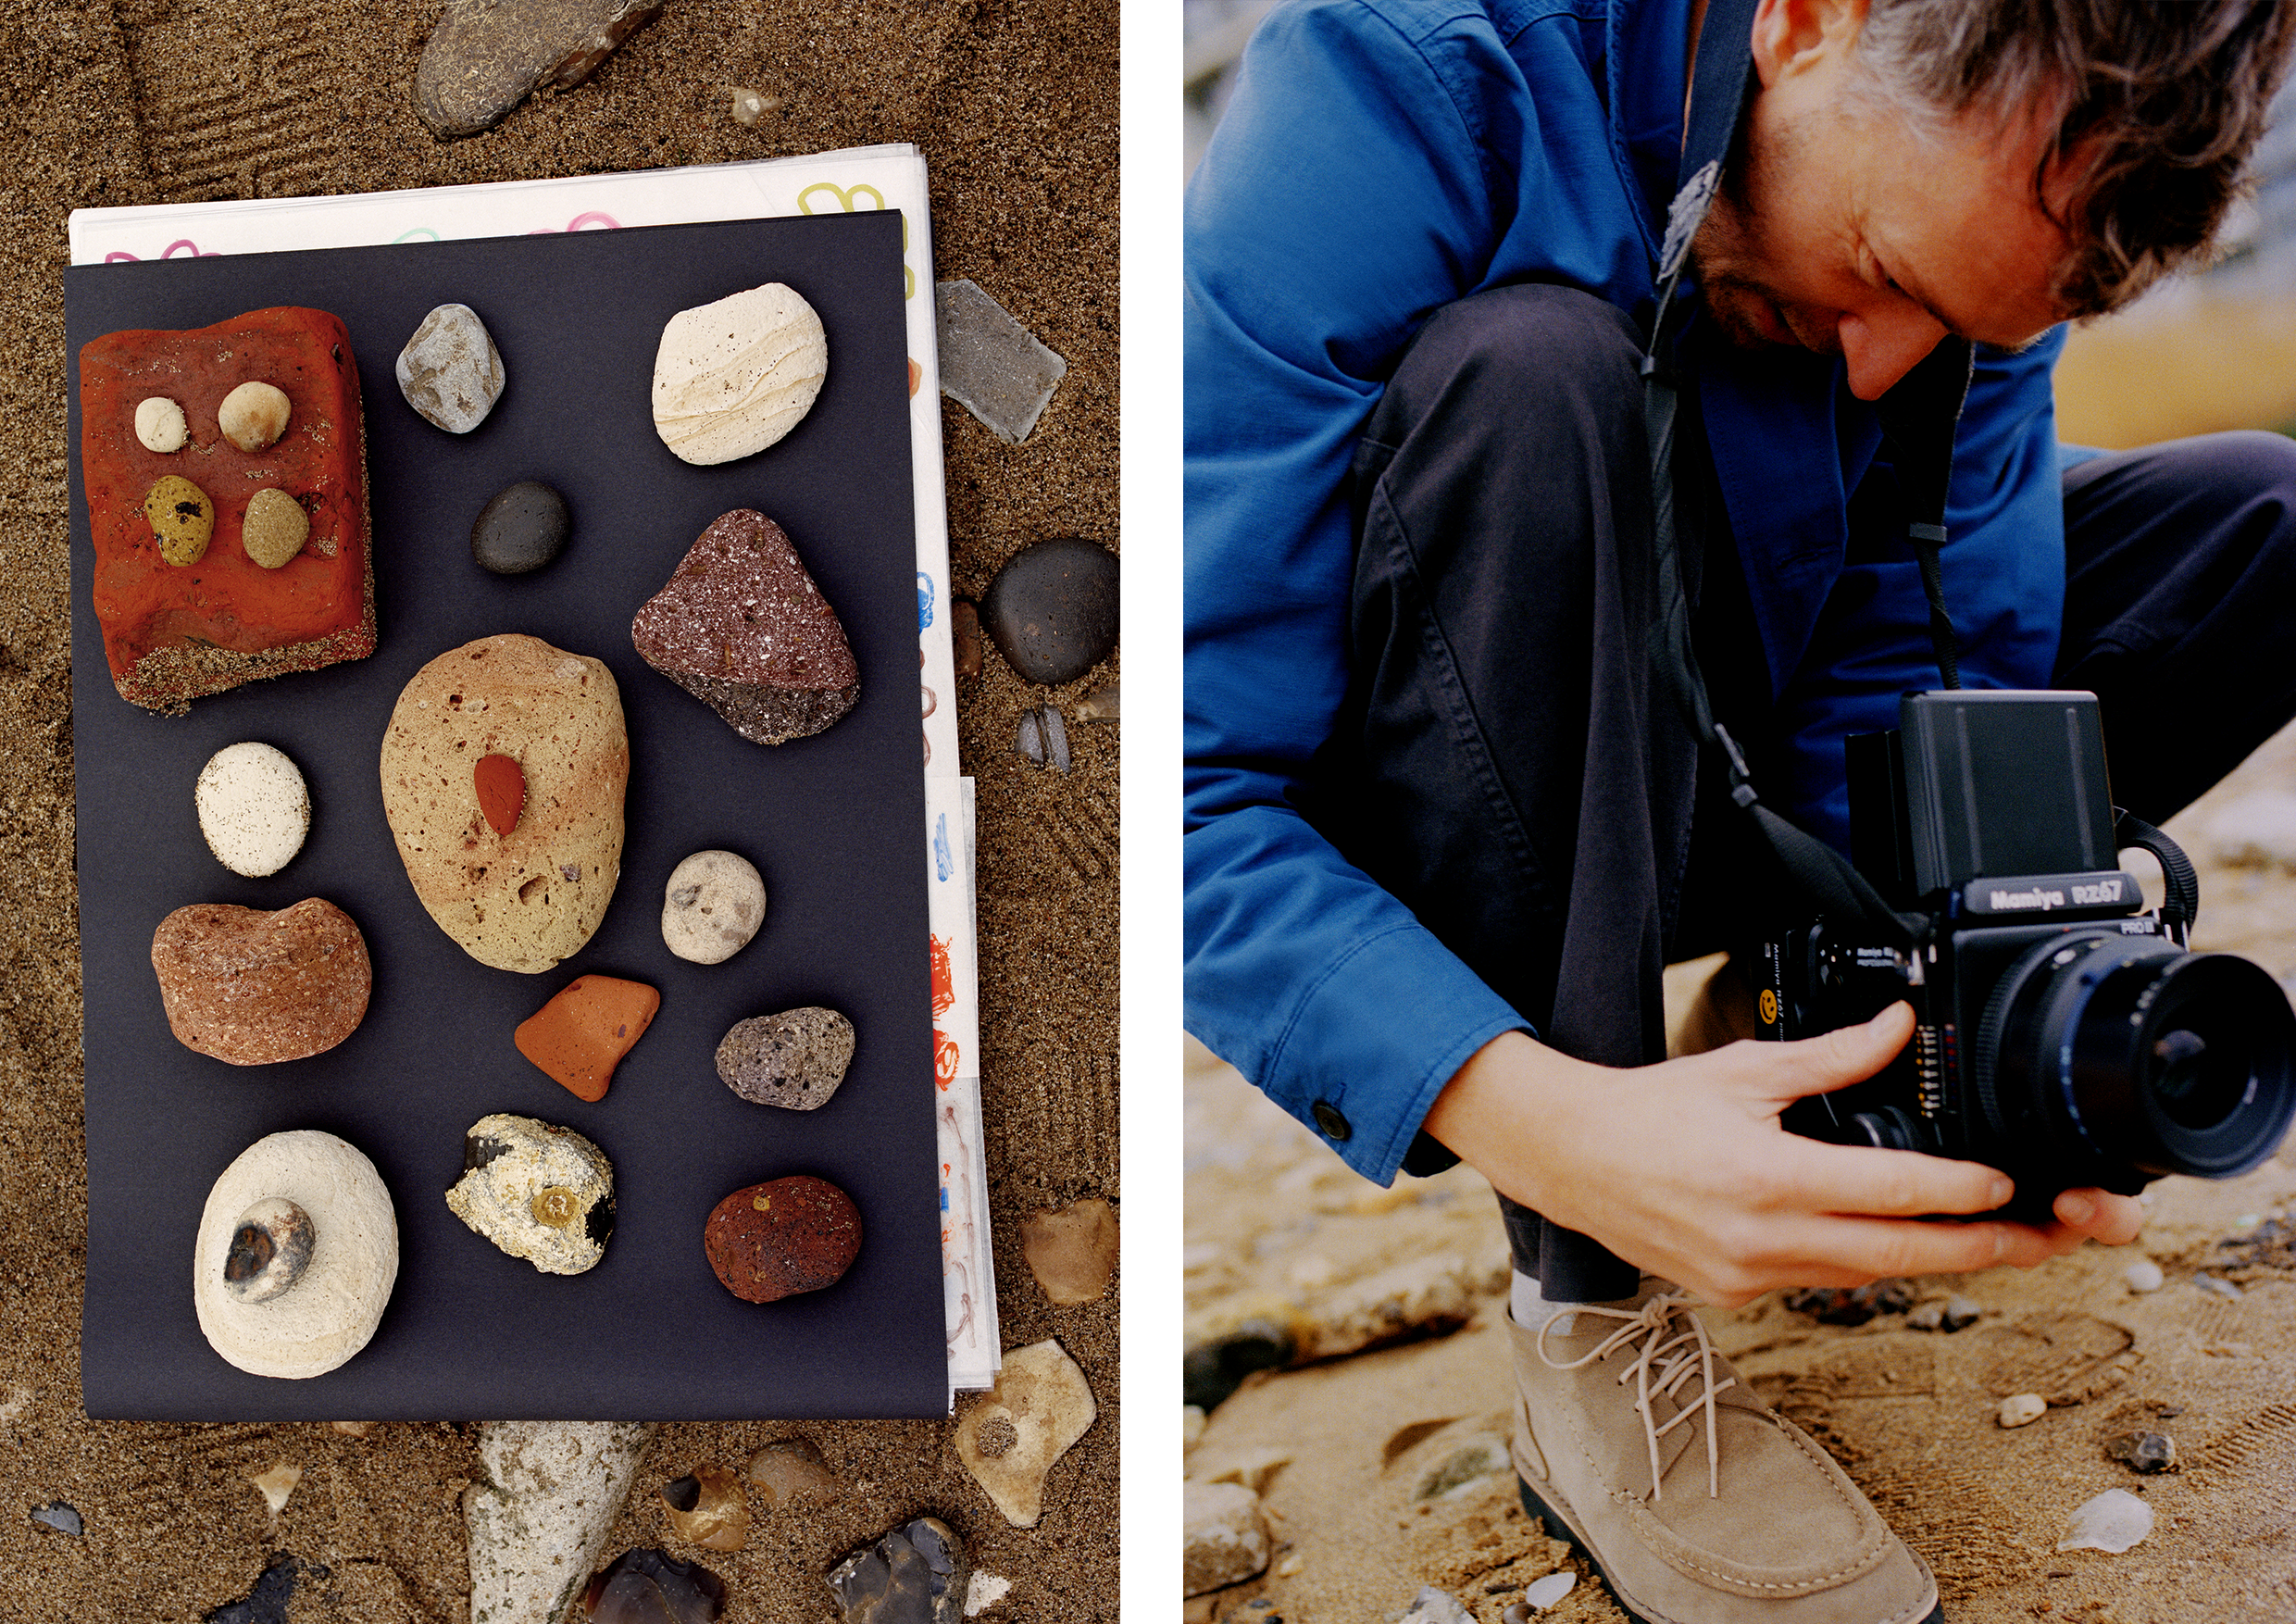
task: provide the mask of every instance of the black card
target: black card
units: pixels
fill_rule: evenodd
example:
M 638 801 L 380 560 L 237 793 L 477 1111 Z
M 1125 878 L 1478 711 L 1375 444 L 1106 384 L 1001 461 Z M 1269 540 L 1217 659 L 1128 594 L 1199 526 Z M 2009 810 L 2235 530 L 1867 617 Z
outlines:
M 905 287 L 899 216 L 863 214 L 78 268 L 69 270 L 75 739 L 90 1215 L 81 1368 L 85 1409 L 95 1418 L 194 1419 L 919 1418 L 946 1413 L 946 1364 L 937 1206 Z M 115 692 L 89 596 L 92 550 L 81 469 L 77 352 L 91 338 L 123 328 L 193 329 L 276 304 L 331 310 L 350 329 L 366 409 L 380 647 L 372 658 L 238 687 L 172 718 L 141 711 Z M 378 763 L 386 720 L 406 680 L 445 649 L 509 631 L 605 661 L 620 688 L 632 754 L 621 878 L 600 931 L 580 954 L 540 976 L 489 969 L 457 948 L 419 906 L 383 820 Z M 371 1343 L 336 1371 L 302 1381 L 255 1377 L 226 1365 L 197 1329 L 191 1281 L 193 1233 L 212 1181 L 257 1137 L 304 1127 L 339 1134 L 373 1160 L 395 1203 L 401 1261 L 394 1293 Z M 712 518 L 741 506 L 761 509 L 785 529 L 851 639 L 863 689 L 856 708 L 824 733 L 771 748 L 749 743 L 636 656 L 629 624 Z M 238 1068 L 190 1051 L 170 1034 L 149 957 L 154 927 L 175 907 L 211 901 L 274 910 L 316 894 L 347 910 L 367 938 L 375 981 L 365 1023 L 335 1050 L 296 1062 Z M 771 281 L 789 283 L 822 316 L 829 375 L 812 412 L 775 447 L 718 468 L 690 468 L 661 444 L 649 415 L 654 352 L 673 314 Z M 473 1122 L 505 1111 L 575 1129 L 614 1163 L 618 1222 L 602 1262 L 580 1277 L 545 1277 L 466 1228 L 444 1205 Z M 851 1193 L 865 1227 L 858 1260 L 835 1286 L 763 1305 L 737 1300 L 715 1279 L 701 1244 L 709 1210 L 737 1187 L 796 1172 L 825 1177 Z M 314 801 L 310 839 L 279 875 L 250 881 L 222 868 L 198 832 L 193 785 L 212 753 L 242 739 L 277 744 L 301 767 Z M 577 1099 L 515 1050 L 513 1029 L 578 975 L 595 971 L 656 986 L 662 1009 L 595 1105 Z M 858 1032 L 852 1069 L 828 1106 L 801 1113 L 742 1102 L 717 1076 L 715 1046 L 739 1019 L 809 1004 L 842 1009 Z M 421 420 L 396 388 L 394 358 L 430 308 L 453 301 L 478 311 L 504 356 L 508 386 L 483 425 L 457 437 Z M 672 956 L 658 929 L 667 876 L 687 854 L 732 849 L 763 873 L 770 902 L 758 938 L 716 967 Z M 470 524 L 497 490 L 530 478 L 558 488 L 574 516 L 566 553 L 538 574 L 500 579 L 471 560 Z

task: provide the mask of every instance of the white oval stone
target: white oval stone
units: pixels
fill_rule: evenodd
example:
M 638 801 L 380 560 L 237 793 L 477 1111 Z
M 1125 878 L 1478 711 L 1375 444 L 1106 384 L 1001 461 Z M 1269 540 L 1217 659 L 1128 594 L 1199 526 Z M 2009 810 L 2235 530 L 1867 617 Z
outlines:
M 253 454 L 276 443 L 285 431 L 291 414 L 291 403 L 285 393 L 268 381 L 251 381 L 236 386 L 223 400 L 218 411 L 218 428 L 226 439 L 240 451 Z
M 1998 1424 L 2006 1430 L 2021 1427 L 2040 1418 L 2047 1410 L 2046 1401 L 2039 1394 L 2028 1393 L 2012 1395 L 2001 1401 L 1997 1414 Z
M 168 397 L 156 396 L 144 399 L 137 406 L 134 422 L 138 440 L 147 449 L 163 455 L 181 449 L 188 436 L 186 420 L 180 404 Z
M 201 1330 L 219 1355 L 235 1368 L 267 1378 L 300 1379 L 318 1376 L 346 1362 L 368 1343 L 390 1298 L 399 1265 L 395 1213 L 387 1189 L 368 1158 L 348 1143 L 320 1131 L 295 1131 L 272 1134 L 250 1145 L 217 1179 L 203 1210 L 194 1247 L 194 1305 Z M 236 1301 L 226 1287 L 225 1263 L 238 1221 L 251 1207 L 271 1197 L 291 1202 L 309 1216 L 314 1239 L 309 1261 L 290 1288 L 267 1301 Z
M 767 892 L 757 869 L 740 855 L 720 849 L 694 853 L 678 865 L 667 882 L 661 926 L 664 941 L 673 954 L 693 963 L 714 964 L 726 961 L 756 935 L 767 911 Z
M 426 316 L 397 357 L 395 372 L 404 397 L 419 415 L 438 428 L 453 433 L 468 433 L 484 420 L 506 386 L 503 361 L 487 328 L 473 309 L 457 302 L 434 306 Z
M 2146 1293 L 2159 1290 L 2165 1283 L 2165 1275 L 2158 1264 L 2149 1259 L 2141 1259 L 2128 1266 L 2123 1271 L 2122 1279 L 2132 1293 Z
M 818 315 L 806 301 L 785 284 L 768 283 L 674 315 L 665 327 L 658 348 L 652 386 L 652 411 L 657 432 L 672 453 L 692 465 L 714 465 L 750 456 L 782 439 L 809 410 L 823 385 L 827 362 L 826 335 Z
M 305 781 L 293 760 L 268 743 L 242 742 L 219 750 L 203 768 L 195 787 L 195 803 L 200 829 L 213 855 L 231 870 L 246 877 L 263 877 L 278 872 L 298 853 L 310 827 L 311 808 Z

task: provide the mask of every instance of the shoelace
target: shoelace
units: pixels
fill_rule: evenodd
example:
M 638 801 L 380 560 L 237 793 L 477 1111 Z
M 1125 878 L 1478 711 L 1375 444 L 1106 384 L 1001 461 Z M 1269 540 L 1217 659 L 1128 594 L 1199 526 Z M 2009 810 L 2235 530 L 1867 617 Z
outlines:
M 1715 1399 L 1718 1392 L 1737 1384 L 1734 1378 L 1726 1378 L 1716 1386 L 1714 1378 L 1714 1352 L 1690 1298 L 1677 1292 L 1652 1296 L 1636 1311 L 1581 1305 L 1563 1312 L 1572 1315 L 1593 1315 L 1621 1320 L 1623 1324 L 1587 1354 L 1564 1363 L 1548 1355 L 1544 1338 L 1563 1314 L 1552 1317 L 1539 1331 L 1536 1345 L 1541 1360 L 1558 1370 L 1574 1369 L 1601 1360 L 1640 1339 L 1641 1345 L 1631 1364 L 1616 1378 L 1622 1386 L 1630 1378 L 1637 1382 L 1636 1408 L 1643 1419 L 1650 1457 L 1653 1501 L 1663 1498 L 1658 1440 L 1676 1427 L 1703 1413 L 1705 1421 L 1710 1497 L 1718 1497 L 1718 1449 Z M 1661 1425 L 1650 1406 L 1654 1393 L 1673 1398 L 1694 1375 L 1702 1381 L 1702 1397 Z M 1678 1316 L 1689 1329 L 1668 1335 L 1672 1324 Z

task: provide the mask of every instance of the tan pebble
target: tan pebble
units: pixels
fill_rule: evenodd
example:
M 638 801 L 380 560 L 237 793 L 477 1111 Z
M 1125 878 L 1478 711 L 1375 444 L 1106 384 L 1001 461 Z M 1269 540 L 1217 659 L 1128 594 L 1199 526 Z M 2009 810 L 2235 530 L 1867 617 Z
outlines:
M 1054 1304 L 1072 1305 L 1094 1301 L 1105 1293 L 1117 1261 L 1119 1227 L 1113 1208 L 1104 1201 L 1095 1198 L 1031 1216 L 1021 1223 L 1024 1258 L 1050 1300 Z
M 363 1438 L 372 1434 L 378 1423 L 370 1421 L 335 1421 L 329 1424 L 333 1430 L 351 1436 Z
M 214 527 L 214 505 L 195 483 L 181 476 L 169 475 L 156 481 L 145 498 L 144 509 L 166 563 L 181 567 L 197 563 L 206 550 Z
M 754 90 L 736 87 L 730 93 L 730 115 L 736 122 L 745 125 L 755 124 L 766 113 L 779 109 L 783 104 L 781 97 L 765 95 Z
M 303 1476 L 301 1468 L 292 1465 L 281 1464 L 261 1474 L 252 1474 L 250 1480 L 261 1492 L 273 1514 L 282 1510 Z
M 2047 1409 L 2047 1403 L 2040 1395 L 2029 1393 L 2012 1395 L 2002 1401 L 1997 1415 L 1998 1424 L 2004 1429 L 2022 1427 L 2040 1418 Z
M 268 488 L 256 492 L 250 501 L 243 523 L 243 543 L 249 557 L 268 570 L 281 568 L 300 553 L 310 530 L 308 518 L 301 506 L 282 490 Z
M 181 450 L 188 436 L 186 421 L 181 406 L 169 397 L 154 396 L 138 403 L 135 417 L 135 431 L 141 443 L 151 452 L 165 454 Z
M 256 380 L 240 384 L 225 396 L 218 411 L 218 427 L 226 439 L 240 451 L 250 453 L 262 450 L 276 443 L 285 431 L 292 408 L 288 396 L 273 384 Z

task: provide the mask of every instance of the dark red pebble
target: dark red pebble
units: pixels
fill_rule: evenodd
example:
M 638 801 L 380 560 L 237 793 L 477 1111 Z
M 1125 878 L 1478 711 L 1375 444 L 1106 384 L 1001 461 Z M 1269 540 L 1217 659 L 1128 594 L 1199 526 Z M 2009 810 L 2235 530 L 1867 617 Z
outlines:
M 835 1284 L 853 1263 L 862 1241 L 858 1211 L 844 1192 L 826 1180 L 796 1174 L 735 1191 L 714 1208 L 705 1226 L 705 1252 L 721 1282 L 737 1296 L 759 1304 Z

